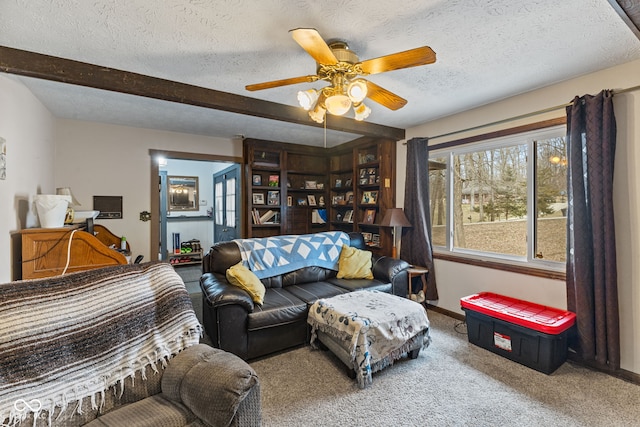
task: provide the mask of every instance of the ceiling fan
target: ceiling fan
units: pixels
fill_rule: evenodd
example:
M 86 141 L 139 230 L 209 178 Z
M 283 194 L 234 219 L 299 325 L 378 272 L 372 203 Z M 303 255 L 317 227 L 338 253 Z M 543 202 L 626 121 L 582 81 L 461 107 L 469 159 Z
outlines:
M 309 116 L 318 123 L 323 123 L 326 112 L 336 115 L 343 115 L 353 106 L 355 120 L 364 120 L 372 112 L 363 102 L 366 97 L 392 110 L 400 109 L 407 103 L 405 99 L 371 82 L 360 77 L 394 70 L 435 63 L 437 54 L 429 47 L 425 46 L 372 59 L 360 61 L 358 57 L 348 46 L 346 42 L 336 41 L 327 44 L 315 29 L 307 28 L 290 29 L 293 39 L 317 62 L 316 74 L 248 85 L 244 88 L 250 91 L 260 90 L 301 83 L 309 83 L 321 80 L 327 81 L 332 84 L 319 90 L 313 89 L 298 92 L 298 100 L 301 106 L 309 112 Z

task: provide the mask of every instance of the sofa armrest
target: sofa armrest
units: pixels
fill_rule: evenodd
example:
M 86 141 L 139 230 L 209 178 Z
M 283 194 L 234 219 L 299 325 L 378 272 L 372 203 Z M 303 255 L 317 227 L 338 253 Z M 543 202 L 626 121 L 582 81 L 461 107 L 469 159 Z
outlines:
M 405 296 L 407 292 L 408 280 L 408 276 L 407 271 L 410 266 L 406 261 L 385 256 L 379 256 L 374 254 L 372 257 L 372 272 L 375 278 L 384 282 L 392 283 L 392 291 L 394 295 Z
M 240 305 L 249 312 L 252 312 L 254 308 L 254 303 L 250 295 L 244 290 L 236 286 L 231 285 L 226 279 L 224 275 L 217 273 L 204 273 L 200 279 L 200 286 L 205 300 L 211 307 L 217 307 L 227 305 Z
M 252 411 L 258 411 L 257 417 L 249 417 L 258 421 L 255 425 L 260 425 L 260 398 L 259 393 L 251 393 L 254 388 L 259 388 L 259 383 L 257 375 L 250 365 L 238 357 L 231 353 L 202 344 L 199 344 L 186 349 L 171 359 L 163 374 L 161 385 L 163 395 L 168 399 L 181 403 L 191 410 L 197 417 L 209 425 L 214 426 L 229 425 L 237 413 L 243 400 L 249 395 L 258 401 L 250 405 L 241 405 Z

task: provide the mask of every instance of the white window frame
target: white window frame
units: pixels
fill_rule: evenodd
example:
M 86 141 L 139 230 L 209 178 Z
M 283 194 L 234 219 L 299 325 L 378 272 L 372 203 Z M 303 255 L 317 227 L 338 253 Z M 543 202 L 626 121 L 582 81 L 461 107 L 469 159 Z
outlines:
M 564 271 L 566 263 L 535 258 L 536 241 L 528 236 L 535 236 L 536 215 L 530 215 L 530 212 L 535 212 L 535 172 L 534 168 L 536 155 L 534 142 L 536 141 L 566 136 L 566 125 L 557 125 L 541 129 L 523 132 L 507 136 L 488 139 L 471 143 L 458 145 L 440 149 L 430 147 L 429 154 L 429 160 L 446 157 L 445 191 L 447 196 L 446 209 L 446 246 L 433 246 L 435 253 L 448 253 L 480 260 L 492 260 L 517 265 L 524 265 L 535 268 L 557 271 Z M 453 155 L 461 155 L 473 152 L 513 146 L 527 144 L 527 253 L 526 257 L 467 249 L 454 247 L 453 224 L 453 167 Z

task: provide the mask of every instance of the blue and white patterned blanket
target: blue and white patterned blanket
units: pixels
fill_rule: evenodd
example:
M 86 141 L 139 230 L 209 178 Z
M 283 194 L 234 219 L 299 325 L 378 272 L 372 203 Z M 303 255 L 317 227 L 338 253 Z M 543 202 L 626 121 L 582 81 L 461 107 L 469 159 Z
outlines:
M 333 231 L 302 235 L 287 235 L 262 238 L 238 239 L 234 240 L 239 246 L 243 262 L 259 279 L 275 276 L 293 271 L 307 266 L 317 266 L 337 271 L 339 258 L 343 244 L 350 246 L 350 239 L 347 233 L 339 231 Z

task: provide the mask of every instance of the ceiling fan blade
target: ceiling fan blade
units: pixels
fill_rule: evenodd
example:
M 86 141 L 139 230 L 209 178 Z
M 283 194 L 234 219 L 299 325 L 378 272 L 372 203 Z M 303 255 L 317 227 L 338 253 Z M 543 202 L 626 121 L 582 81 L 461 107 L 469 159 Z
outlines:
M 428 46 L 421 47 L 380 57 L 367 60 L 361 62 L 361 68 L 364 73 L 369 74 L 375 74 L 395 70 L 434 63 L 436 60 L 436 53 Z
M 317 31 L 317 30 L 309 28 L 298 28 L 298 29 L 289 30 L 295 41 L 311 56 L 315 59 L 317 63 L 325 65 L 334 65 L 338 63 L 338 61 L 334 54 L 327 44 Z
M 301 83 L 309 83 L 314 82 L 318 80 L 318 75 L 309 75 L 292 78 L 284 79 L 261 83 L 249 85 L 245 86 L 245 90 L 254 91 L 272 88 L 289 85 Z
M 367 97 L 372 100 L 392 110 L 397 110 L 401 108 L 407 104 L 407 100 L 369 81 L 366 81 L 367 87 Z

